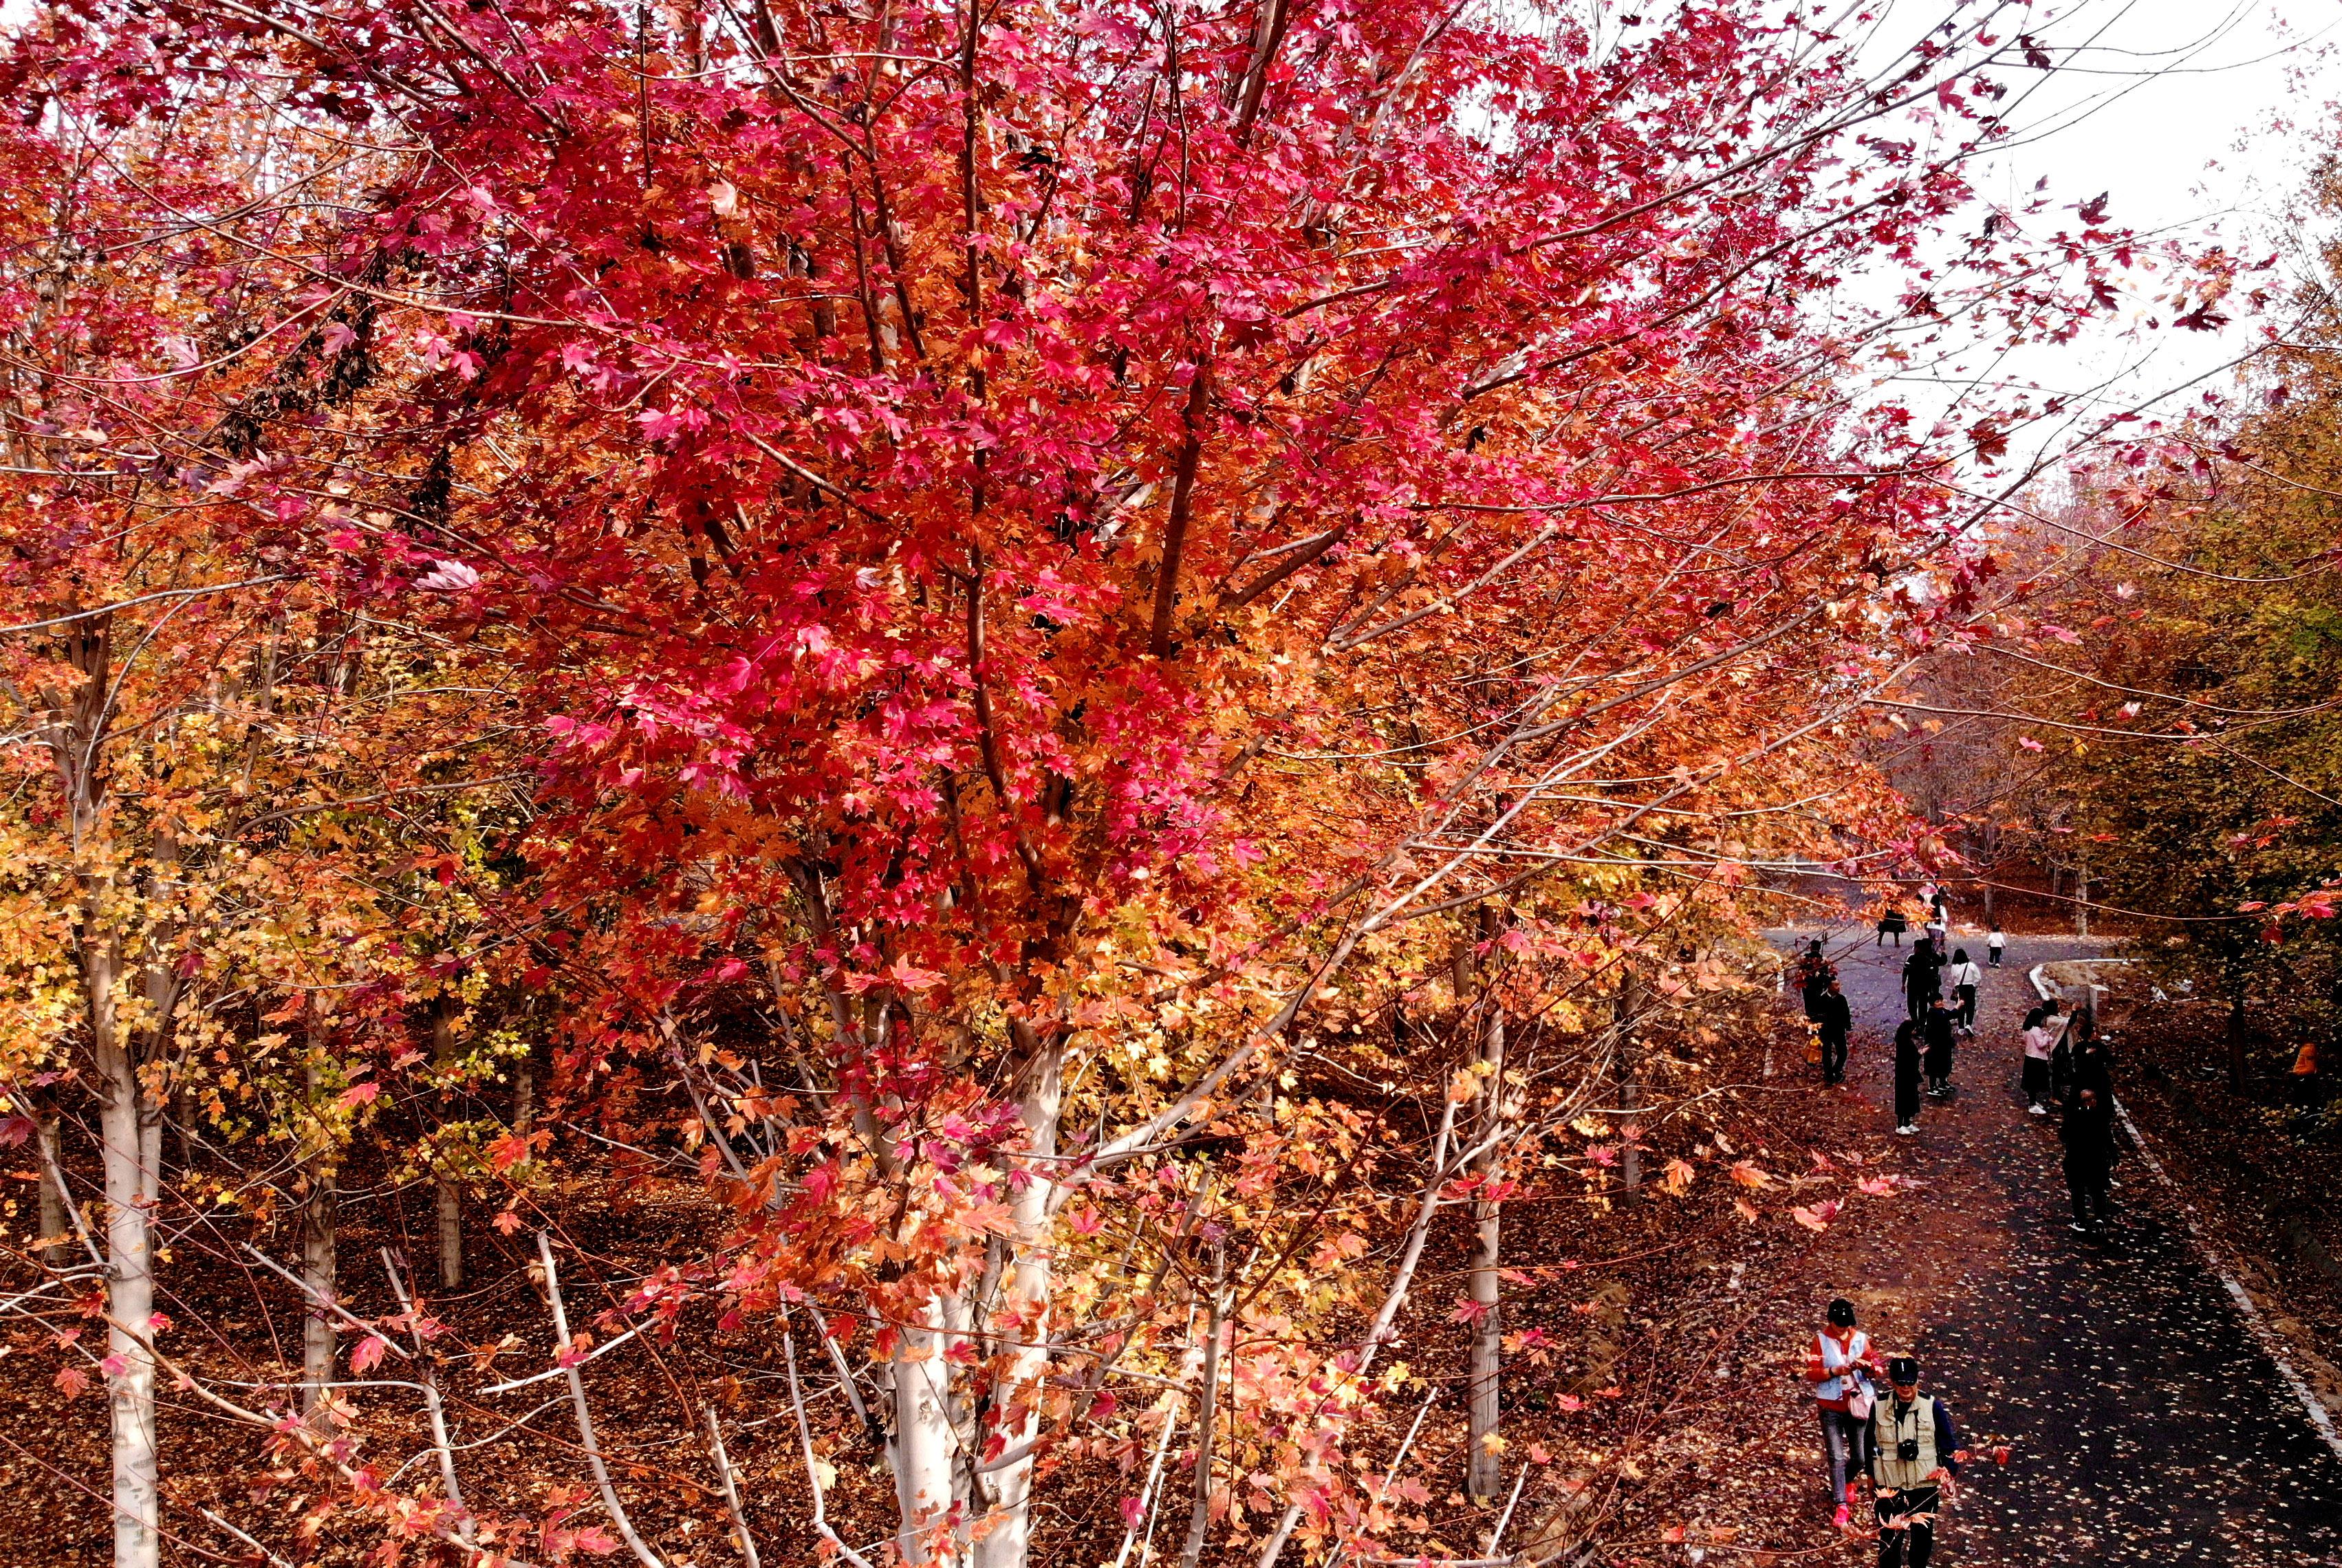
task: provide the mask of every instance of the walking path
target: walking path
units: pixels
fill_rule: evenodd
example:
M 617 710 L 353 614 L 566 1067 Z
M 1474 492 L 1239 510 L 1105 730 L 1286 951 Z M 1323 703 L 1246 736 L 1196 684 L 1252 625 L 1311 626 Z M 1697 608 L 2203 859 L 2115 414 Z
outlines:
M 1947 1399 L 1971 1443 L 1991 1436 L 2012 1446 L 2009 1466 L 1977 1463 L 1941 1533 L 1937 1561 L 1970 1564 L 2199 1564 L 2227 1568 L 2328 1568 L 2342 1562 L 2342 1467 L 2197 1251 L 2172 1196 L 2134 1154 L 2117 1166 L 2117 1223 L 2111 1238 L 2097 1243 L 2071 1233 L 2054 1118 L 2028 1116 L 2018 1086 L 2017 1024 L 2036 998 L 2027 973 L 2034 964 L 2091 955 L 2097 944 L 2079 939 L 2013 936 L 2002 969 L 1986 972 L 1976 1041 L 1959 1053 L 1955 1101 L 1926 1101 L 1917 1136 L 1892 1139 L 1895 1167 L 1919 1185 L 1834 1235 L 1823 1256 L 1830 1289 L 1853 1298 L 1883 1349 L 1913 1346 L 1932 1388 Z M 1845 926 L 1828 934 L 1855 1021 L 1848 1089 L 1854 1118 L 1891 1123 L 1891 1036 L 1901 1017 L 1900 964 L 1909 948 L 1875 948 L 1869 933 Z M 1954 936 L 1982 963 L 1982 940 Z

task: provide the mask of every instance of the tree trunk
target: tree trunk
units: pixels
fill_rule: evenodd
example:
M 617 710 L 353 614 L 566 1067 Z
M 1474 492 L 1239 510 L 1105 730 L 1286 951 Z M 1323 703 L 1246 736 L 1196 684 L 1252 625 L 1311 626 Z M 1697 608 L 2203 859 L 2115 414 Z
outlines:
M 956 1548 L 942 1527 L 948 1522 L 954 1497 L 954 1442 L 947 1395 L 952 1364 L 946 1358 L 946 1303 L 933 1295 L 921 1306 L 918 1320 L 902 1325 L 890 1365 L 895 1409 L 895 1453 L 898 1514 L 897 1548 L 906 1564 L 947 1564 L 956 1560 Z
M 1469 1352 L 1466 1493 L 1477 1501 L 1493 1501 L 1503 1486 L 1503 1464 L 1499 1447 L 1502 1385 L 1500 1283 L 1501 1252 L 1501 1202 L 1483 1197 L 1475 1199 L 1476 1246 L 1469 1284 L 1470 1296 L 1479 1313 Z M 1481 1061 L 1488 1073 L 1482 1082 L 1476 1141 L 1490 1144 L 1475 1164 L 1484 1183 L 1495 1179 L 1501 1162 L 1493 1142 L 1501 1128 L 1504 1096 L 1505 1019 L 1492 1001 L 1482 1033 Z
M 1638 978 L 1630 964 L 1623 971 L 1616 1004 L 1616 1071 L 1618 1083 L 1621 1122 L 1620 1180 L 1624 1202 L 1638 1202 L 1642 1177 L 1639 1155 L 1639 1127 L 1636 1120 L 1639 1111 L 1639 1014 L 1644 1004 Z
M 102 933 L 90 943 L 85 959 L 98 1084 L 106 1219 L 108 1351 L 125 1371 L 107 1379 L 112 1432 L 114 1568 L 156 1568 L 159 1562 L 159 1468 L 154 1391 L 155 1367 L 147 1343 L 154 1303 L 150 1224 L 153 1177 L 147 1164 L 149 1143 L 159 1144 L 159 1125 L 144 1112 L 136 1064 L 119 1034 L 113 996 L 119 957 Z
M 307 1186 L 301 1211 L 302 1270 L 304 1283 L 312 1297 L 305 1311 L 303 1343 L 303 1413 L 318 1430 L 331 1430 L 335 1424 L 325 1411 L 334 1373 L 336 1345 L 335 1319 L 320 1303 L 336 1299 L 337 1285 L 336 1249 L 337 1187 L 336 1161 L 323 1118 L 315 1113 L 321 1095 L 321 1047 L 314 1034 L 306 1075 L 314 1124 L 309 1133 L 318 1144 L 303 1160 Z
M 51 1173 L 52 1168 L 63 1169 L 60 1122 L 44 1095 L 35 1111 L 37 1154 L 40 1164 L 38 1192 L 38 1230 L 43 1238 L 65 1238 L 72 1233 L 72 1222 L 67 1214 L 64 1195 Z M 70 1266 L 72 1249 L 61 1239 L 42 1249 L 40 1261 L 46 1269 L 61 1270 Z
M 1039 1429 L 1049 1359 L 1046 1347 L 1052 1333 L 1048 1311 L 1052 1277 L 1049 1235 L 1055 1184 L 1046 1177 L 1054 1166 L 1062 1096 L 1062 1046 L 1055 1041 L 1031 1053 L 1026 1085 L 1018 1107 L 1032 1160 L 1024 1188 L 1012 1196 L 1013 1257 L 1006 1313 L 1013 1324 L 1007 1372 L 992 1403 L 1003 1413 L 992 1433 L 979 1433 L 978 1452 L 986 1450 L 996 1434 L 1005 1455 L 1032 1442 Z M 1030 1507 L 1034 1458 L 1028 1453 L 993 1473 L 989 1532 L 974 1548 L 976 1568 L 1025 1568 L 1033 1537 Z
M 2074 889 L 2075 930 L 2077 936 L 2086 937 L 2090 936 L 2088 893 L 2088 864 L 2087 849 L 2079 853 L 2076 867 Z
M 1195 1468 L 1189 1525 L 1180 1559 L 1181 1568 L 1197 1568 L 1208 1538 L 1213 1458 L 1216 1434 L 1217 1383 L 1227 1306 L 1224 1244 L 1212 1243 L 1211 1299 L 1202 1368 L 1197 1429 L 1197 1455 Z
M 526 1054 L 521 1057 L 515 1064 L 513 1100 L 513 1126 L 515 1133 L 525 1138 L 533 1128 L 536 1083 L 535 1049 L 533 1042 Z
M 443 1114 L 442 1144 L 433 1166 L 440 1285 L 446 1291 L 461 1289 L 465 1279 L 463 1250 L 461 1193 L 450 1164 L 444 1136 L 445 1123 L 452 1118 Z M 455 1064 L 454 1014 L 450 1004 L 444 998 L 433 1007 L 434 1061 L 443 1074 L 452 1071 Z M 453 1095 L 443 1091 L 443 1112 L 453 1111 Z

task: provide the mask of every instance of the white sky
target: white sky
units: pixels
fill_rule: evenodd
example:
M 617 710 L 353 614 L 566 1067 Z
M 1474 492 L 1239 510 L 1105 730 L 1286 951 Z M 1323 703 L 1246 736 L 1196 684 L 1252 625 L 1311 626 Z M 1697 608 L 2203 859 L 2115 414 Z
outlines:
M 2304 229 L 2299 215 L 2315 161 L 2342 141 L 2334 99 L 2342 93 L 2342 0 L 2068 0 L 2038 7 L 2029 25 L 2058 64 L 2049 75 L 2020 67 L 2000 73 L 2017 136 L 1971 175 L 1981 195 L 2020 211 L 2044 175 L 2052 205 L 2069 224 L 2073 204 L 2108 192 L 2108 220 L 2144 235 L 2223 239 L 2234 252 L 2257 259 L 2284 251 L 2283 279 L 2297 279 L 2308 255 L 2304 242 L 2337 225 L 2327 217 Z M 2127 404 L 2212 373 L 2256 342 L 2258 324 L 2240 321 L 2219 333 L 2162 330 L 2126 336 L 2152 310 L 2144 297 L 2158 282 L 2151 277 L 2121 323 L 2105 322 L 2070 347 L 2027 349 L 2001 366 L 2005 375 L 2073 394 L 2107 381 L 2106 402 Z M 1942 0 L 1886 0 L 1889 13 L 1918 27 L 1943 13 Z M 1911 390 L 1917 407 L 1939 401 Z

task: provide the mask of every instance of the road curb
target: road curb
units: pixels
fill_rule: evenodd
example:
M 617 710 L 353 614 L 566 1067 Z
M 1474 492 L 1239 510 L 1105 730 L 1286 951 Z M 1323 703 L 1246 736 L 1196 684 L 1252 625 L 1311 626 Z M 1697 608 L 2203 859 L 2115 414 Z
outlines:
M 2230 1298 L 2252 1339 L 2271 1362 L 2299 1403 L 2309 1423 L 2337 1458 L 2342 1460 L 2342 1433 L 2323 1400 L 2288 1360 L 2286 1339 L 2269 1325 L 2258 1306 L 2197 1222 L 2195 1205 L 2157 1158 L 2117 1095 L 2112 1099 L 2116 1114 L 2148 1169 L 2158 1178 L 2177 1203 L 2191 1242 Z M 2065 994 L 2044 977 L 2047 962 L 2031 966 L 2027 977 L 2044 1003 Z M 2127 960 L 2056 960 L 2060 963 L 2121 964 Z

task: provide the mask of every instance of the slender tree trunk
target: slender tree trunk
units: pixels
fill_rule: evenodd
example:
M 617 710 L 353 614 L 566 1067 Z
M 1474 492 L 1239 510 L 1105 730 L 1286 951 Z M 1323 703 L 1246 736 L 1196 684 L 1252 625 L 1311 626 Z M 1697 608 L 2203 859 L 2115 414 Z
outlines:
M 1189 1526 L 1181 1554 L 1181 1568 L 1197 1568 L 1207 1540 L 1210 1523 L 1211 1482 L 1216 1435 L 1217 1390 L 1227 1303 L 1224 1244 L 1212 1243 L 1211 1303 L 1203 1361 L 1197 1423 L 1197 1454 L 1194 1475 Z
M 73 1224 L 67 1214 L 64 1195 L 51 1174 L 52 1167 L 62 1170 L 62 1144 L 59 1120 L 44 1094 L 35 1114 L 40 1166 L 38 1191 L 38 1222 L 40 1236 L 59 1239 L 69 1235 Z M 41 1263 L 51 1270 L 62 1270 L 69 1265 L 73 1251 L 61 1239 L 41 1250 Z
M 159 1460 L 155 1428 L 155 1367 L 147 1343 L 154 1303 L 150 1224 L 153 1177 L 147 1164 L 149 1142 L 159 1144 L 159 1127 L 144 1111 L 136 1062 L 122 1038 L 113 1002 L 119 958 L 107 936 L 98 934 L 86 950 L 85 959 L 98 1084 L 106 1218 L 108 1352 L 125 1370 L 108 1380 L 112 1437 L 114 1568 L 156 1568 L 159 1562 Z
M 1623 972 L 1616 1004 L 1616 1069 L 1618 1084 L 1622 1134 L 1620 1177 L 1623 1196 L 1627 1203 L 1639 1201 L 1642 1180 L 1639 1144 L 1639 1015 L 1644 1003 L 1638 977 L 1630 964 Z
M 525 1137 L 533 1130 L 536 1084 L 535 1047 L 532 1042 L 527 1054 L 521 1057 L 515 1064 L 513 1100 L 513 1127 L 515 1132 Z
M 1469 1352 L 1467 1493 L 1476 1501 L 1491 1501 L 1502 1491 L 1503 1476 L 1500 1440 L 1502 1376 L 1500 1281 L 1501 1255 L 1501 1202 L 1483 1197 L 1475 1200 L 1476 1248 L 1468 1290 L 1479 1313 Z M 1481 1061 L 1489 1072 L 1481 1085 L 1481 1113 L 1476 1132 L 1478 1141 L 1490 1144 L 1500 1129 L 1504 1097 L 1503 1067 L 1506 1045 L 1505 1019 L 1492 1003 L 1482 1034 Z M 1495 1179 L 1500 1161 L 1494 1144 L 1476 1161 L 1476 1172 L 1485 1183 Z
M 2088 893 L 2088 864 L 2087 849 L 2079 853 L 2075 873 L 2074 895 L 2075 931 L 2079 937 L 2090 936 Z
M 1048 1311 L 1052 1275 L 1049 1231 L 1055 1186 L 1046 1176 L 1054 1167 L 1062 1097 L 1062 1046 L 1054 1041 L 1032 1054 L 1026 1085 L 1018 1107 L 1032 1160 L 1024 1188 L 1012 1198 L 1013 1258 L 1006 1310 L 1015 1343 L 1002 1386 L 992 1403 L 1004 1413 L 993 1433 L 979 1434 L 978 1452 L 989 1448 L 994 1435 L 1002 1440 L 1004 1455 L 1030 1443 L 1038 1433 L 1049 1360 L 1046 1348 L 1052 1330 Z M 976 1568 L 1025 1568 L 1033 1537 L 1030 1502 L 1034 1461 L 1028 1453 L 993 1474 L 989 1532 L 974 1548 Z
M 946 1529 L 954 1500 L 955 1445 L 948 1399 L 952 1363 L 947 1359 L 946 1303 L 937 1295 L 922 1305 L 917 1321 L 902 1325 L 890 1365 L 895 1409 L 895 1450 L 898 1517 L 897 1546 L 903 1563 L 948 1565 L 958 1555 Z
M 334 1423 L 325 1413 L 336 1348 L 335 1320 L 318 1303 L 337 1298 L 337 1177 L 335 1154 L 321 1116 L 310 1133 L 318 1144 L 303 1160 L 307 1187 L 301 1211 L 302 1270 L 304 1282 L 313 1299 L 305 1314 L 303 1343 L 303 1410 L 305 1418 L 321 1430 L 330 1430 Z M 324 1092 L 321 1084 L 322 1046 L 313 1032 L 306 1077 L 313 1116 Z
M 434 1164 L 434 1183 L 440 1285 L 452 1292 L 463 1287 L 465 1277 L 463 1248 L 461 1193 L 443 1139 L 441 1150 Z M 451 1072 L 455 1064 L 454 1013 L 445 998 L 433 1008 L 434 1061 L 443 1073 Z M 443 1109 L 453 1112 L 453 1094 L 443 1092 Z

